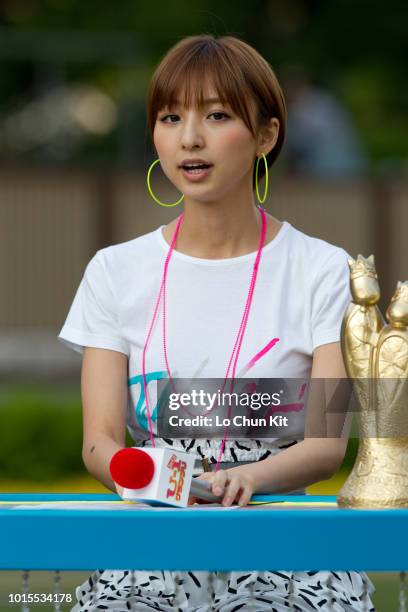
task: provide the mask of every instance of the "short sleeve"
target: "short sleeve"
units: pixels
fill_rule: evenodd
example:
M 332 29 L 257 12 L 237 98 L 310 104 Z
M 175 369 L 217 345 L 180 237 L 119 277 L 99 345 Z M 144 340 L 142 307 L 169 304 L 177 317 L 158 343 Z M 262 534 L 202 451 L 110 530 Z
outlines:
M 118 319 L 118 314 L 114 296 L 100 251 L 98 251 L 88 264 L 73 301 L 64 324 L 58 336 L 58 340 L 79 353 L 83 353 L 84 346 L 109 349 L 124 353 L 129 356 L 129 351 L 127 343 L 121 334 Z
M 341 327 L 344 315 L 352 298 L 350 288 L 348 254 L 344 249 L 339 248 L 321 267 L 317 278 L 314 284 L 312 299 L 312 345 L 313 351 L 317 346 L 340 341 Z

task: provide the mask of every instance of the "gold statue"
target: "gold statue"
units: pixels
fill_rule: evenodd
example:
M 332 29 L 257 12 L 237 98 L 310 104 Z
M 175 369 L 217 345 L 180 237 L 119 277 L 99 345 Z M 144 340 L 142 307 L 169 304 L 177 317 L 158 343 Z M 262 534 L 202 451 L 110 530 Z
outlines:
M 353 384 L 355 397 L 359 405 L 359 425 L 360 439 L 358 453 L 354 467 L 337 498 L 338 505 L 342 507 L 377 508 L 408 507 L 408 282 L 399 282 L 386 313 L 387 325 L 376 305 L 381 297 L 373 254 L 366 259 L 359 254 L 357 260 L 349 259 L 352 300 L 344 316 L 341 332 L 341 345 L 347 373 Z

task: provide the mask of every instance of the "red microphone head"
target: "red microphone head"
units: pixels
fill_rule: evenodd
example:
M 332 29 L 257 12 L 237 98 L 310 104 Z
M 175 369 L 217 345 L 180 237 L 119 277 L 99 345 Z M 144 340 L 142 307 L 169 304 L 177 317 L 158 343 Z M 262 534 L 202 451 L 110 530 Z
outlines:
M 153 460 L 150 455 L 141 449 L 133 448 L 123 448 L 113 455 L 110 464 L 110 473 L 114 482 L 128 489 L 136 489 L 143 488 L 149 484 L 153 478 L 155 466 Z

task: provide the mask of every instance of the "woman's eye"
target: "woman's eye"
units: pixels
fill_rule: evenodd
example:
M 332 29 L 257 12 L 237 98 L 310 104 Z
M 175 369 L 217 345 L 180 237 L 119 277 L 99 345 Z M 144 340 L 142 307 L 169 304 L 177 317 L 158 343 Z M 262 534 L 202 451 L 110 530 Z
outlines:
M 219 112 L 214 112 L 210 115 L 208 116 L 216 115 L 220 116 L 220 115 L 224 117 L 228 118 L 228 115 L 226 113 L 222 112 L 217 111 Z
M 167 119 L 176 117 L 177 119 L 179 116 L 175 114 L 169 114 L 160 118 L 160 121 L 166 123 L 176 123 L 173 120 L 167 121 Z M 214 116 L 218 116 L 218 119 L 215 120 L 218 121 L 221 115 L 221 117 L 229 118 L 227 117 L 229 116 L 225 113 L 220 111 L 216 111 L 207 116 L 210 116 L 208 117 Z
M 169 121 L 166 121 L 167 118 L 172 117 L 178 117 L 178 115 L 172 114 L 168 114 L 170 115 L 166 115 L 159 119 L 161 120 L 160 121 L 169 123 L 167 122 Z M 173 121 L 170 121 L 170 123 L 173 123 Z

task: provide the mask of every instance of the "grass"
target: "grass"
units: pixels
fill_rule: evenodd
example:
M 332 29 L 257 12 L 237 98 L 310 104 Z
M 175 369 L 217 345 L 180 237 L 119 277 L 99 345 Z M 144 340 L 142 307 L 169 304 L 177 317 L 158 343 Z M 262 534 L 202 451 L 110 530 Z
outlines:
M 86 473 L 79 476 L 76 475 L 69 478 L 63 479 L 53 482 L 41 482 L 18 480 L 7 480 L 3 479 L 0 483 L 0 493 L 38 492 L 61 493 L 109 493 L 110 491 L 99 482 Z M 347 478 L 347 472 L 341 471 L 328 480 L 317 483 L 307 488 L 308 494 L 336 495 Z
M 21 610 L 22 603 L 9 603 L 9 594 L 16 594 L 22 592 L 22 576 L 21 572 L 13 571 L 2 571 L 0 574 L 0 612 L 9 612 L 13 610 Z M 70 594 L 73 602 L 60 604 L 63 611 L 71 609 L 76 602 L 75 592 L 75 588 L 88 578 L 90 572 L 61 572 L 60 593 L 66 594 Z M 29 577 L 29 593 L 49 594 L 53 593 L 53 573 L 49 572 L 31 571 Z M 31 610 L 53 610 L 53 603 L 44 604 L 30 604 Z

